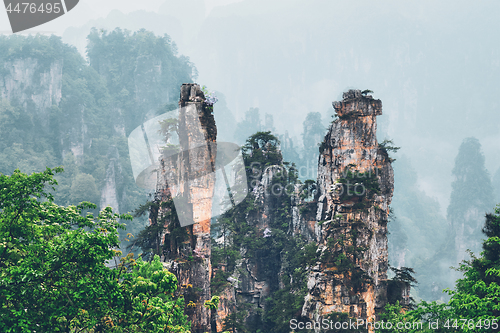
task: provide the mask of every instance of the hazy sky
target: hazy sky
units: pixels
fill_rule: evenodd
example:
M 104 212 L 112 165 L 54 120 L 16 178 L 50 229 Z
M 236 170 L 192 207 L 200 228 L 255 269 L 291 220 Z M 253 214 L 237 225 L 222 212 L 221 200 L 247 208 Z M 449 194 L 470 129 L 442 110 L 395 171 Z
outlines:
M 93 19 L 106 17 L 111 11 L 117 9 L 124 13 L 128 13 L 139 10 L 157 12 L 159 8 L 166 0 L 143 0 L 139 1 L 135 0 L 80 0 L 77 6 L 74 10 L 67 13 L 66 15 L 71 17 L 71 20 L 60 21 L 65 18 L 62 18 L 28 30 L 24 33 L 48 32 L 52 32 L 59 35 L 63 34 L 64 30 L 70 26 L 81 24 Z M 221 6 L 242 1 L 243 0 L 204 0 L 206 17 L 214 7 Z M 0 10 L 0 32 L 7 33 L 11 31 L 7 14 L 5 10 Z

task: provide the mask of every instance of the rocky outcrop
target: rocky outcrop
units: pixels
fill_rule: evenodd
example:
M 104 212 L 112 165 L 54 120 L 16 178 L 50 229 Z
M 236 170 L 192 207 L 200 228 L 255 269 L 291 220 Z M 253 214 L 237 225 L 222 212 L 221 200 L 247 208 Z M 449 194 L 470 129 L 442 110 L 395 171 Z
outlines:
M 58 105 L 62 97 L 62 82 L 63 60 L 58 60 L 52 61 L 49 66 L 41 66 L 38 59 L 30 58 L 24 59 L 17 59 L 3 63 L 3 68 L 0 72 L 4 74 L 0 76 L 0 98 L 12 101 L 18 101 L 26 110 L 30 104 L 34 107 L 34 111 L 40 115 L 40 119 L 48 120 L 48 115 L 49 109 L 53 104 Z
M 388 214 L 393 192 L 393 172 L 390 159 L 385 148 L 379 145 L 376 138 L 376 116 L 382 114 L 381 102 L 354 90 L 345 93 L 342 101 L 333 104 L 339 118 L 333 122 L 320 148 L 318 180 L 299 183 L 296 170 L 284 163 L 276 141 L 271 143 L 266 133 L 256 134 L 246 153 L 250 191 L 244 202 L 226 214 L 223 218 L 232 222 L 228 240 L 225 233 L 213 235 L 225 250 L 226 246 L 239 253 L 235 262 L 221 260 L 212 270 L 210 258 L 210 196 L 213 192 L 214 179 L 209 176 L 214 170 L 215 151 L 211 151 L 207 142 L 215 142 L 216 129 L 211 114 L 206 112 L 203 102 L 204 98 L 197 85 L 183 85 L 181 92 L 180 111 L 178 120 L 179 150 L 188 153 L 177 153 L 162 159 L 158 179 L 157 197 L 164 202 L 180 196 L 187 203 L 181 211 L 176 205 L 179 221 L 189 216 L 195 223 L 189 227 L 190 238 L 176 258 L 165 258 L 183 286 L 191 285 L 197 294 L 191 297 L 193 309 L 187 309 L 193 323 L 193 332 L 204 332 L 210 329 L 220 331 L 231 322 L 256 327 L 262 324 L 262 315 L 272 311 L 269 301 L 278 290 L 288 288 L 293 294 L 307 285 L 307 292 L 302 309 L 291 315 L 317 321 L 339 313 L 346 313 L 355 319 L 374 320 L 387 301 L 387 271 L 388 267 L 387 230 Z M 313 264 L 290 268 L 291 262 L 285 245 L 317 243 L 316 260 L 312 254 Z M 202 306 L 203 300 L 211 299 L 210 280 L 218 281 L 216 293 L 221 299 L 218 309 L 211 312 Z M 296 289 L 290 289 L 292 274 L 302 270 L 306 277 Z M 397 293 L 409 294 L 407 286 L 403 285 Z M 201 126 L 197 128 L 190 119 L 199 119 Z M 160 206 L 159 217 L 169 212 Z M 186 261 L 186 254 L 193 256 L 194 260 Z
M 342 101 L 333 104 L 339 119 L 333 122 L 322 144 L 320 151 L 317 182 L 308 181 L 301 184 L 290 178 L 284 181 L 285 168 L 281 157 L 264 167 L 259 163 L 252 169 L 249 194 L 246 207 L 240 208 L 238 214 L 232 215 L 232 219 L 248 226 L 247 237 L 273 239 L 273 231 L 277 232 L 287 224 L 289 229 L 282 229 L 289 241 L 293 238 L 318 245 L 315 264 L 307 267 L 307 292 L 301 312 L 291 315 L 317 321 L 343 312 L 356 319 L 374 320 L 387 301 L 387 271 L 388 267 L 387 230 L 389 207 L 393 192 L 393 172 L 390 159 L 385 148 L 379 145 L 376 138 L 376 116 L 382 114 L 381 102 L 363 94 L 359 90 L 346 92 Z M 241 259 L 228 281 L 232 282 L 220 293 L 222 300 L 217 319 L 217 329 L 222 330 L 222 321 L 230 315 L 237 312 L 245 315 L 233 318 L 256 328 L 259 314 L 272 311 L 267 300 L 273 297 L 274 293 L 286 287 L 283 282 L 284 275 L 290 274 L 290 260 L 282 247 L 273 256 L 273 245 L 256 241 L 240 247 Z M 251 155 L 269 156 L 270 152 L 254 143 Z M 407 284 L 390 295 L 408 294 Z M 266 246 L 262 250 L 251 248 L 255 242 Z
M 211 251 L 210 228 L 212 213 L 212 201 L 215 184 L 216 136 L 217 132 L 213 115 L 205 103 L 205 98 L 198 84 L 183 84 L 181 90 L 177 123 L 177 131 L 179 139 L 178 149 L 169 153 L 165 152 L 160 162 L 161 167 L 158 171 L 158 184 L 156 192 L 157 199 L 162 203 L 173 199 L 181 227 L 187 224 L 189 232 L 189 239 L 188 244 L 184 244 L 183 248 L 172 257 L 163 259 L 169 261 L 173 273 L 177 276 L 180 285 L 190 286 L 192 305 L 188 312 L 192 323 L 192 332 L 205 332 L 211 329 L 211 312 L 204 307 L 204 301 L 211 298 L 210 288 L 211 274 Z M 160 203 L 159 217 L 166 214 L 169 208 L 162 208 Z
M 231 273 L 226 286 L 220 293 L 221 301 L 217 314 L 216 324 L 217 332 L 223 332 L 223 323 L 229 315 L 236 313 L 238 308 L 243 306 L 246 310 L 245 318 L 239 318 L 243 322 L 253 322 L 256 318 L 257 314 L 265 310 L 267 297 L 279 288 L 279 279 L 277 275 L 263 268 L 263 258 L 255 255 L 255 252 L 243 246 L 240 250 L 242 258 L 238 262 L 235 269 Z M 255 232 L 254 237 L 272 237 L 270 230 L 273 206 L 271 197 L 275 197 L 272 192 L 272 179 L 278 174 L 284 171 L 283 165 L 271 165 L 262 170 L 260 169 L 254 174 L 251 191 L 247 200 L 253 203 L 253 209 L 249 210 L 244 220 L 237 222 L 248 224 Z M 226 270 L 225 264 L 214 268 L 213 277 L 218 269 Z M 274 271 L 279 273 L 279 266 L 276 266 Z
M 119 189 L 120 185 L 123 181 L 122 168 L 120 162 L 119 155 L 118 151 L 115 146 L 111 146 L 108 152 L 109 163 L 106 172 L 103 189 L 102 187 L 101 192 L 100 208 L 101 210 L 108 206 L 112 207 L 114 212 L 118 214 L 120 213 L 120 201 L 122 201 L 124 196 L 124 192 L 120 193 Z
M 387 224 L 394 183 L 391 163 L 386 150 L 378 144 L 376 136 L 376 116 L 382 114 L 382 102 L 365 95 L 358 90 L 351 90 L 343 94 L 343 100 L 333 103 L 338 119 L 334 120 L 320 148 L 316 200 L 317 204 L 316 223 L 318 230 L 318 262 L 309 271 L 307 285 L 308 291 L 302 311 L 302 316 L 317 320 L 336 312 L 348 313 L 352 317 L 367 320 L 373 320 L 386 303 L 388 258 L 387 245 Z

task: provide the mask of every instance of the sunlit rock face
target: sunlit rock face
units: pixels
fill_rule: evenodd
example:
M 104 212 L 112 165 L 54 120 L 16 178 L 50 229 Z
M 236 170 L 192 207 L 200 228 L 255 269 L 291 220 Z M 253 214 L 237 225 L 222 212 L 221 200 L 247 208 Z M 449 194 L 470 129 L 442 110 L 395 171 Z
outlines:
M 193 302 L 195 306 L 189 308 L 188 314 L 192 324 L 192 332 L 203 332 L 210 331 L 211 325 L 211 312 L 203 306 L 205 300 L 210 300 L 211 262 L 210 258 L 211 253 L 210 227 L 212 212 L 212 201 L 215 185 L 215 172 L 216 147 L 210 143 L 215 143 L 217 132 L 213 115 L 204 104 L 205 98 L 198 84 L 183 84 L 181 88 L 178 119 L 179 149 L 184 154 L 175 154 L 176 158 L 164 158 L 160 161 L 156 197 L 160 202 L 169 200 L 173 197 L 183 199 L 185 204 L 181 206 L 176 205 L 177 214 L 195 223 L 187 226 L 189 233 L 189 244 L 184 244 L 183 253 L 195 259 L 187 262 L 180 254 L 178 258 L 169 258 L 169 266 L 178 279 L 180 285 L 191 285 Z M 166 213 L 160 204 L 160 211 L 156 214 L 159 219 Z
M 382 102 L 364 94 L 357 90 L 351 90 L 343 94 L 343 100 L 333 103 L 338 119 L 334 120 L 320 148 L 316 199 L 317 203 L 316 222 L 319 261 L 310 269 L 307 285 L 308 291 L 302 311 L 302 316 L 315 320 L 326 317 L 333 312 L 343 312 L 354 318 L 369 320 L 376 319 L 377 313 L 384 307 L 387 297 L 387 277 L 388 261 L 387 238 L 387 225 L 394 184 L 394 177 L 390 159 L 385 148 L 379 146 L 376 137 L 376 116 L 382 115 Z

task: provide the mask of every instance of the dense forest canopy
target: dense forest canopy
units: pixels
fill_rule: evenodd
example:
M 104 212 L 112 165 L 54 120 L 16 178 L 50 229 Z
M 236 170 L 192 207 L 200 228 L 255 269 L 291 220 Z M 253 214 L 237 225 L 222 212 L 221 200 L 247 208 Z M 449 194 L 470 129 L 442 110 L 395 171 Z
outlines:
M 184 298 L 174 294 L 177 289 L 177 280 L 175 275 L 165 269 L 157 256 L 150 262 L 145 262 L 140 258 L 136 261 L 131 254 L 123 258 L 115 269 L 108 268 L 110 261 L 119 253 L 116 249 L 119 245 L 118 228 L 125 228 L 117 219 L 129 220 L 132 216 L 115 214 L 110 207 L 106 207 L 96 217 L 89 213 L 84 214 L 85 209 L 97 207 L 92 203 L 84 202 L 76 206 L 59 206 L 53 202 L 54 198 L 50 190 L 55 185 L 54 174 L 62 172 L 62 168 L 48 169 L 42 172 L 27 175 L 17 170 L 10 176 L 0 175 L 0 242 L 3 246 L 0 252 L 0 328 L 2 332 L 166 332 L 187 333 L 190 326 L 184 313 Z

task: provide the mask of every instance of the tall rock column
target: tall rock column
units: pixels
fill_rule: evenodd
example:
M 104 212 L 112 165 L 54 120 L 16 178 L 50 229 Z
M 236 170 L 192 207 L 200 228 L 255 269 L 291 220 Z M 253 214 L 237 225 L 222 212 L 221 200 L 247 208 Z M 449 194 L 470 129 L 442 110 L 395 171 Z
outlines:
M 198 84 L 183 84 L 181 88 L 177 126 L 177 130 L 179 141 L 179 153 L 161 159 L 156 197 L 160 201 L 166 202 L 173 199 L 180 226 L 188 229 L 189 241 L 169 259 L 170 270 L 177 276 L 180 285 L 186 287 L 187 301 L 192 301 L 192 305 L 188 306 L 188 314 L 192 323 L 192 332 L 206 332 L 211 330 L 211 312 L 204 307 L 204 301 L 211 298 L 210 290 L 211 262 L 210 226 L 212 213 L 212 200 L 215 186 L 216 136 L 217 132 L 214 117 L 209 107 L 205 103 L 205 97 Z M 164 216 L 171 207 L 163 208 L 160 203 L 160 210 L 158 217 Z
M 387 276 L 388 262 L 387 239 L 387 226 L 390 204 L 393 192 L 394 177 L 390 159 L 385 148 L 379 145 L 376 138 L 376 116 L 383 114 L 381 101 L 364 95 L 358 90 L 350 90 L 343 94 L 343 101 L 333 103 L 338 119 L 334 120 L 320 148 L 316 199 L 317 203 L 316 222 L 316 232 L 318 240 L 318 260 L 316 265 L 310 269 L 307 283 L 308 291 L 302 311 L 302 315 L 313 320 L 338 318 L 339 313 L 346 313 L 353 318 L 368 320 L 375 320 L 378 311 L 384 307 L 387 297 Z

